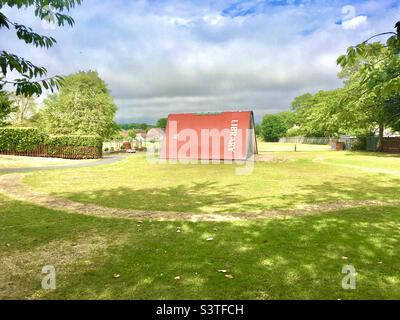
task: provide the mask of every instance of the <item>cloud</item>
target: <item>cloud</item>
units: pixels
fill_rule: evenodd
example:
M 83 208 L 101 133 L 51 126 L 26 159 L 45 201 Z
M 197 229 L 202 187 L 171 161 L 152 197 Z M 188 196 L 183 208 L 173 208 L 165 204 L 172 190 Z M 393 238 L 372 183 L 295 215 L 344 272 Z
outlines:
M 368 16 L 358 16 L 349 20 L 343 21 L 342 24 L 343 29 L 348 30 L 354 30 L 362 26 L 365 26 L 367 23 Z
M 341 1 L 334 4 L 330 1 L 230 1 L 226 0 L 208 1 L 204 0 L 184 1 L 173 0 L 151 1 L 138 1 L 116 0 L 102 1 L 86 0 L 71 12 L 76 22 L 74 28 L 45 30 L 30 12 L 23 10 L 19 12 L 6 11 L 13 20 L 30 24 L 36 31 L 49 34 L 57 39 L 58 44 L 49 51 L 28 47 L 9 32 L 1 30 L 1 42 L 4 49 L 22 55 L 35 63 L 45 65 L 50 74 L 67 74 L 82 70 L 97 70 L 102 78 L 108 83 L 119 109 L 118 121 L 153 121 L 172 112 L 195 112 L 243 109 L 254 109 L 258 121 L 263 114 L 288 109 L 293 98 L 308 91 L 315 92 L 322 89 L 332 89 L 341 85 L 336 75 L 339 70 L 335 60 L 349 46 L 362 41 L 372 34 L 392 29 L 395 21 L 399 20 L 399 8 L 390 1 L 370 1 L 354 5 L 357 11 L 368 17 L 368 23 L 357 20 L 350 25 L 359 25 L 358 29 L 337 25 L 334 21 L 343 20 L 342 7 L 345 3 Z

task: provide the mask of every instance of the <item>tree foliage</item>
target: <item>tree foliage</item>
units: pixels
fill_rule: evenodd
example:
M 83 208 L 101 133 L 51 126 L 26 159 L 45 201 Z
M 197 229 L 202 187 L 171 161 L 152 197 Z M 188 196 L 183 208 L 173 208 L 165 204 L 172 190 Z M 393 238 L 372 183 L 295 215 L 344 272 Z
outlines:
M 42 92 L 43 88 L 52 90 L 59 87 L 63 77 L 57 76 L 46 78 L 47 70 L 44 66 L 39 66 L 24 58 L 3 50 L 0 53 L 0 90 L 6 83 L 14 86 L 17 95 L 31 96 L 35 94 L 39 96 Z M 6 6 L 19 9 L 34 8 L 34 13 L 37 18 L 43 21 L 53 22 L 61 27 L 65 25 L 73 26 L 74 22 L 73 18 L 65 13 L 75 6 L 81 4 L 81 0 L 0 0 L 0 10 Z M 1 10 L 0 13 L 0 29 L 14 29 L 17 38 L 29 45 L 32 45 L 36 47 L 49 49 L 56 44 L 56 40 L 52 37 L 38 34 L 32 28 L 11 20 Z M 12 71 L 17 72 L 20 76 L 15 79 L 8 79 L 7 76 Z
M 0 127 L 7 125 L 8 123 L 7 121 L 10 114 L 11 113 L 15 111 L 15 107 L 13 106 L 8 94 L 6 92 L 0 91 Z
M 265 115 L 262 121 L 261 126 L 261 135 L 264 141 L 272 142 L 276 142 L 281 137 L 285 136 L 286 132 L 295 124 L 295 115 L 291 112 L 282 112 L 275 114 L 269 114 Z
M 159 128 L 165 129 L 167 125 L 167 120 L 169 119 L 165 118 L 162 118 L 158 120 L 156 124 L 156 127 Z
M 292 104 L 292 109 L 296 115 L 296 122 L 300 127 L 299 132 L 302 135 L 312 137 L 329 137 L 336 136 L 346 131 L 346 126 L 342 119 L 340 119 L 343 111 L 343 106 L 341 102 L 346 93 L 342 88 L 330 91 L 319 91 L 317 94 L 313 95 L 309 93 L 295 98 Z
M 28 97 L 20 95 L 19 96 L 15 94 L 10 94 L 10 99 L 12 104 L 14 108 L 13 112 L 10 113 L 8 118 L 12 125 L 21 127 L 28 126 L 32 125 L 31 118 L 38 112 L 38 108 L 34 98 L 32 97 Z
M 45 135 L 36 128 L 19 128 L 8 127 L 4 128 L 0 128 L 0 152 L 9 151 L 13 151 L 22 152 L 34 150 L 39 144 L 44 142 Z
M 110 138 L 118 131 L 118 127 L 115 121 L 115 116 L 117 108 L 104 81 L 100 79 L 97 72 L 90 71 L 88 72 L 80 72 L 66 77 L 62 84 L 60 93 L 49 96 L 44 102 L 45 107 L 40 113 L 41 125 L 46 132 L 53 134 L 63 134 L 98 135 L 103 138 Z
M 123 124 L 119 124 L 120 129 L 125 130 L 135 129 L 136 130 L 142 130 L 146 131 L 149 129 L 155 127 L 146 123 L 125 123 Z
M 344 83 L 343 87 L 332 91 L 322 91 L 314 95 L 308 94 L 298 97 L 292 102 L 292 108 L 297 115 L 299 126 L 306 135 L 315 134 L 321 134 L 327 136 L 334 136 L 341 133 L 361 135 L 366 135 L 373 131 L 378 131 L 381 142 L 386 127 L 397 131 L 400 127 L 400 21 L 396 26 L 397 32 L 386 32 L 372 37 L 358 45 L 348 48 L 347 53 L 338 58 L 337 62 L 342 68 L 339 77 L 343 79 Z M 376 42 L 368 43 L 371 39 L 385 35 L 391 35 L 385 43 Z
M 128 132 L 128 138 L 133 139 L 135 139 L 137 135 L 137 133 L 135 129 L 130 129 Z

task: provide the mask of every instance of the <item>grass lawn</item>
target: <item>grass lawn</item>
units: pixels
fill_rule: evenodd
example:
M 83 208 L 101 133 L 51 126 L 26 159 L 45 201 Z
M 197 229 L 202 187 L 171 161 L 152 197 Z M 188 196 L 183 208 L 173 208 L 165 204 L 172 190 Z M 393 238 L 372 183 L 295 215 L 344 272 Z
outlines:
M 187 212 L 261 212 L 269 209 L 301 207 L 301 205 L 352 200 L 382 200 L 396 198 L 400 191 L 400 157 L 379 157 L 370 154 L 318 151 L 316 152 L 273 152 L 271 161 L 256 163 L 253 174 L 244 176 L 235 175 L 235 169 L 239 166 L 225 165 L 182 165 L 149 164 L 144 155 L 136 155 L 112 166 L 59 171 L 37 172 L 27 177 L 26 182 L 36 189 L 51 194 L 86 203 L 92 203 L 115 208 Z M 369 172 L 371 163 L 376 163 L 376 170 L 390 169 L 399 175 Z M 363 161 L 367 163 L 365 167 L 359 168 Z
M 97 161 L 95 160 L 72 160 L 53 158 L 28 157 L 10 156 L 4 155 L 0 155 L 0 169 L 13 168 L 37 167 L 69 165 L 81 163 L 91 161 Z
M 400 208 L 391 206 L 362 207 L 293 218 L 227 222 L 176 222 L 124 219 L 106 219 L 57 211 L 0 196 L 0 298 L 67 299 L 304 299 L 400 299 Z M 109 207 L 184 212 L 259 212 L 273 208 L 292 208 L 307 204 L 333 202 L 340 200 L 373 200 L 400 199 L 400 157 L 365 153 L 331 152 L 324 150 L 297 152 L 282 151 L 282 145 L 271 145 L 278 150 L 272 152 L 270 161 L 257 163 L 251 176 L 235 176 L 235 166 L 223 165 L 149 165 L 143 155 L 134 155 L 117 163 L 101 167 L 36 172 L 27 175 L 25 181 L 35 189 L 70 199 Z M 57 289 L 49 293 L 41 289 L 41 270 L 44 265 L 55 265 L 57 270 Z M 353 265 L 357 272 L 357 288 L 353 290 L 342 290 L 341 281 L 344 276 L 341 272 L 344 265 Z
M 0 220 L 0 258 L 2 262 L 0 276 L 0 298 L 103 299 L 111 298 L 122 299 L 292 299 L 357 299 L 400 298 L 400 209 L 388 207 L 370 209 L 361 208 L 342 211 L 335 213 L 282 220 L 267 220 L 254 222 L 216 223 L 145 222 L 141 223 L 130 220 L 102 219 L 53 211 L 2 198 Z M 41 267 L 49 264 L 57 266 L 57 289 L 49 294 L 41 289 Z M 353 265 L 357 271 L 357 290 L 343 290 L 341 286 L 342 268 L 345 264 Z M 220 269 L 224 269 L 235 278 L 227 279 Z M 209 236 L 214 237 L 214 241 L 205 241 Z M 112 277 L 116 272 L 120 278 Z M 177 227 L 183 231 L 177 234 Z
M 289 151 L 291 152 L 295 150 L 295 149 L 300 152 L 308 152 L 327 151 L 331 150 L 331 146 L 327 145 L 321 145 L 305 144 L 283 143 L 272 143 L 260 141 L 257 142 L 258 148 L 260 153 L 271 152 L 282 152 Z

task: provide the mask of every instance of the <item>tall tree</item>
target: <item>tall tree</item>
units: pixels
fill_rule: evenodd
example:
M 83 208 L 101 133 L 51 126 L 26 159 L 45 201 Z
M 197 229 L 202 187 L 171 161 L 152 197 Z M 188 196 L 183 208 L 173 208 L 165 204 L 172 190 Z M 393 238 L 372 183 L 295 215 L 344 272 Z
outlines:
M 314 95 L 308 93 L 294 99 L 292 103 L 292 109 L 296 115 L 296 124 L 300 127 L 299 131 L 302 135 L 320 137 L 322 136 L 329 137 L 335 136 L 346 131 L 344 127 L 344 120 L 340 119 L 343 109 L 341 103 L 342 98 L 345 94 L 342 88 L 330 91 L 321 91 Z
M 44 102 L 45 107 L 41 113 L 41 120 L 43 129 L 52 134 L 66 134 L 99 135 L 104 138 L 110 138 L 119 130 L 115 120 L 115 116 L 117 108 L 113 101 L 108 88 L 104 81 L 100 79 L 97 72 L 90 71 L 88 72 L 79 72 L 65 78 L 61 86 L 61 93 L 50 95 Z
M 31 96 L 35 94 L 39 96 L 42 92 L 43 88 L 52 90 L 58 87 L 63 77 L 57 76 L 47 78 L 47 69 L 42 66 L 38 66 L 24 58 L 3 50 L 0 53 L 0 90 L 5 84 L 9 84 L 15 87 L 17 95 Z M 82 0 L 0 0 L 0 10 L 6 6 L 19 9 L 33 7 L 35 16 L 41 20 L 56 23 L 60 26 L 67 24 L 72 27 L 75 24 L 73 18 L 63 12 L 68 11 L 76 5 L 80 4 Z M 18 22 L 12 21 L 4 14 L 4 11 L 0 11 L 0 31 L 3 29 L 14 29 L 17 38 L 26 43 L 34 46 L 48 49 L 56 43 L 56 39 L 52 37 L 41 35 L 35 32 L 29 27 Z M 19 78 L 11 79 L 7 78 L 11 70 L 19 74 Z
M 274 142 L 278 141 L 278 139 L 286 134 L 287 130 L 291 128 L 295 123 L 295 115 L 291 112 L 283 112 L 275 114 L 268 114 L 264 116 L 261 125 L 261 135 L 264 140 L 270 142 Z
M 167 118 L 162 118 L 158 120 L 156 124 L 156 127 L 159 128 L 165 129 L 167 125 Z
M 37 105 L 33 97 L 28 97 L 20 95 L 11 94 L 10 97 L 12 103 L 14 107 L 14 111 L 9 115 L 9 119 L 14 126 L 25 126 L 30 124 L 30 119 L 36 114 L 38 110 Z
M 400 22 L 396 22 L 396 32 L 386 32 L 373 36 L 362 43 L 358 45 L 348 48 L 347 54 L 343 55 L 338 58 L 337 62 L 343 69 L 342 73 L 346 79 L 348 90 L 348 94 L 343 102 L 350 106 L 354 113 L 361 115 L 365 125 L 376 125 L 379 129 L 379 149 L 382 150 L 382 140 L 385 128 L 394 128 L 400 120 L 400 94 L 399 90 L 400 86 Z M 379 42 L 369 43 L 369 41 L 379 36 L 385 35 L 391 35 L 388 39 L 385 44 Z

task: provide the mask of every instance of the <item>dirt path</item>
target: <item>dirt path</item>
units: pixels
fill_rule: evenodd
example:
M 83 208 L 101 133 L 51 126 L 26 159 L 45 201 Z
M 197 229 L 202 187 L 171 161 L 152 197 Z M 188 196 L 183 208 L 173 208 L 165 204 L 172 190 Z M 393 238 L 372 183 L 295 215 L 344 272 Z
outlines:
M 259 213 L 197 213 L 157 211 L 145 211 L 126 209 L 109 208 L 92 204 L 81 203 L 66 199 L 49 195 L 35 191 L 23 183 L 24 174 L 20 173 L 14 173 L 0 176 L 0 192 L 11 198 L 22 201 L 28 202 L 48 208 L 67 212 L 87 215 L 96 217 L 109 218 L 134 219 L 146 219 L 162 221 L 174 221 L 178 220 L 187 221 L 226 221 L 249 220 L 292 217 L 309 215 L 324 212 L 331 212 L 343 209 L 366 206 L 400 205 L 400 200 L 387 200 L 383 201 L 373 200 L 362 200 L 340 201 L 333 203 L 306 205 L 300 208 L 270 210 Z

